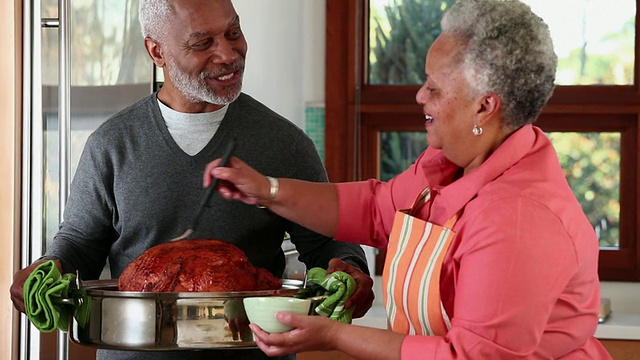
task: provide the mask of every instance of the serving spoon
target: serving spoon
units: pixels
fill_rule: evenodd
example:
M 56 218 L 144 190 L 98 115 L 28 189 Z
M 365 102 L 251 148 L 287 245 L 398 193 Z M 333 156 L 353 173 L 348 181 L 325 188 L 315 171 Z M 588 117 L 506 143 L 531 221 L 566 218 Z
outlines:
M 169 241 L 176 241 L 184 239 L 191 235 L 193 233 L 197 226 L 201 216 L 208 202 L 209 202 L 218 182 L 218 179 L 214 177 L 212 182 L 206 190 L 198 211 L 195 216 L 190 227 L 181 235 Z M 236 140 L 234 138 L 228 143 L 222 158 L 218 166 L 222 167 L 226 166 L 232 154 L 236 144 Z

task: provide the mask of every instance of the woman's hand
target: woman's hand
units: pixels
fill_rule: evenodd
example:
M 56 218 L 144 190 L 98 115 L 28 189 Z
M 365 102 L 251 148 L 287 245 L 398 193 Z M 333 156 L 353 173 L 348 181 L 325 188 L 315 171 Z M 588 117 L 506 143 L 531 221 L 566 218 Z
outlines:
M 219 181 L 217 188 L 219 193 L 224 199 L 241 201 L 246 204 L 267 207 L 273 212 L 282 217 L 318 233 L 330 237 L 335 237 L 338 221 L 338 196 L 335 184 L 314 182 L 288 178 L 269 179 L 252 168 L 236 157 L 232 157 L 226 167 L 219 167 L 220 159 L 214 160 L 205 167 L 203 178 L 203 187 L 210 187 L 216 177 Z
M 344 353 L 356 359 L 377 360 L 391 360 L 400 359 L 402 344 L 406 335 L 385 330 L 346 324 L 320 316 L 297 315 L 285 312 L 276 313 L 276 319 L 281 322 L 294 327 L 291 331 L 279 334 L 270 334 L 262 330 L 255 324 L 249 325 L 253 333 L 258 347 L 270 357 L 309 351 L 329 351 L 336 350 Z
M 209 163 L 205 168 L 203 176 L 203 186 L 206 188 L 211 186 L 214 178 L 219 178 L 218 189 L 221 196 L 227 199 L 234 200 L 238 200 L 250 205 L 266 205 L 271 201 L 270 196 L 270 182 L 266 177 L 258 172 L 236 157 L 232 157 L 226 167 L 219 167 L 220 159 L 217 159 Z
M 298 315 L 286 312 L 277 312 L 276 319 L 285 324 L 295 327 L 293 330 L 279 334 L 269 334 L 253 323 L 249 325 L 255 336 L 257 346 L 266 354 L 270 357 L 315 350 L 326 351 L 335 350 L 335 337 L 339 335 L 339 329 L 343 326 L 350 326 L 321 316 L 316 316 Z

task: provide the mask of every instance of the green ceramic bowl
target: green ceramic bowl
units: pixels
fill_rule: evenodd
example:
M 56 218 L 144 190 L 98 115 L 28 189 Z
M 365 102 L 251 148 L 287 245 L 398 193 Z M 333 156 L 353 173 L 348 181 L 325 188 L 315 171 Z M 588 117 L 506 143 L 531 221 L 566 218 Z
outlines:
M 247 297 L 243 299 L 244 307 L 250 322 L 256 324 L 265 331 L 271 333 L 280 333 L 288 331 L 293 328 L 276 320 L 275 316 L 277 312 L 282 311 L 305 315 L 309 313 L 311 300 L 307 299 L 301 299 L 290 297 Z

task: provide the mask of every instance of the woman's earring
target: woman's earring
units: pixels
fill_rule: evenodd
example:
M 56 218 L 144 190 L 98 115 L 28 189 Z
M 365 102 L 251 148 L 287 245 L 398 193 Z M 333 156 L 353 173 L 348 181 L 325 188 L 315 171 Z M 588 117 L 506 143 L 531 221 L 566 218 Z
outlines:
M 474 126 L 472 130 L 473 135 L 478 136 L 479 136 L 483 133 L 483 129 L 476 124 L 474 124 Z

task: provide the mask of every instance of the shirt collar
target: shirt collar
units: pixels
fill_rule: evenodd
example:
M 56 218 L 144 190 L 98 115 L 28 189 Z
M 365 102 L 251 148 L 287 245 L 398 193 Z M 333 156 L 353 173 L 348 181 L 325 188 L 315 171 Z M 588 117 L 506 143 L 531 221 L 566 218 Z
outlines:
M 483 187 L 497 178 L 527 155 L 535 145 L 538 137 L 545 134 L 537 128 L 529 124 L 517 130 L 513 133 L 492 153 L 488 159 L 472 172 L 454 181 L 454 176 L 460 168 L 447 159 L 441 150 L 433 150 L 433 156 L 422 165 L 427 182 L 432 189 L 433 203 L 431 210 L 430 220 L 436 223 L 443 223 L 461 210 Z

